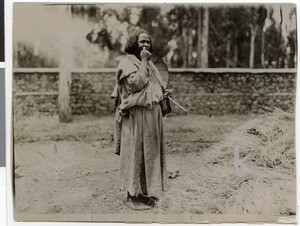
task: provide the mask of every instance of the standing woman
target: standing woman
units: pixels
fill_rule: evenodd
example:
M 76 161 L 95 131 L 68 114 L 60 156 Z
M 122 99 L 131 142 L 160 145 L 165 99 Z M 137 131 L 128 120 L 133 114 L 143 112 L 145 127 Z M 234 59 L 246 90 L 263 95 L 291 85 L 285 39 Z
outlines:
M 151 61 L 152 45 L 151 37 L 147 31 L 143 30 L 139 30 L 130 36 L 125 48 L 127 55 L 122 58 L 119 63 L 116 75 L 116 86 L 111 98 L 116 98 L 117 102 L 115 140 L 116 154 L 120 154 L 121 158 L 121 173 L 122 187 L 127 193 L 127 197 L 125 204 L 134 209 L 139 210 L 148 209 L 153 206 L 161 195 L 164 188 L 165 173 L 166 169 L 165 162 L 165 151 L 162 112 L 159 104 L 163 97 L 163 82 L 158 70 Z

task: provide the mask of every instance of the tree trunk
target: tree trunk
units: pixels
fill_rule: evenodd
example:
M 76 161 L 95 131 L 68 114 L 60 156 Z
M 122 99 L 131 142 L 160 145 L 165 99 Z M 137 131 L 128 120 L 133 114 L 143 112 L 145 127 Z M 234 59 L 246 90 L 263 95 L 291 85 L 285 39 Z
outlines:
M 254 62 L 255 46 L 255 40 L 257 31 L 257 27 L 256 25 L 252 25 L 251 28 L 251 33 L 250 48 L 249 66 L 251 68 L 255 67 L 254 66 Z
M 235 43 L 234 48 L 234 67 L 238 67 L 238 47 L 237 43 Z
M 280 16 L 279 31 L 279 46 L 276 48 L 280 48 L 281 47 L 282 35 L 282 25 L 283 21 L 282 8 L 280 4 Z M 282 66 L 281 63 L 282 59 L 281 61 L 280 51 L 278 51 L 277 63 L 277 67 L 280 68 Z
M 198 23 L 197 34 L 198 38 L 197 45 L 197 67 L 201 67 L 201 60 L 202 44 L 201 40 L 202 38 L 202 8 L 201 6 L 198 10 Z
M 71 78 L 71 73 L 72 53 L 72 49 L 70 41 L 70 37 L 67 34 L 69 34 L 67 31 L 65 36 L 62 37 L 61 41 L 63 45 L 64 49 L 63 48 L 60 63 L 59 85 L 58 105 L 59 117 L 60 122 L 70 122 L 72 121 L 71 112 L 70 100 Z M 69 18 L 71 21 L 71 10 L 70 6 L 66 6 L 67 13 L 69 13 Z
M 230 37 L 227 39 L 226 46 L 226 66 L 227 68 L 230 67 L 230 60 L 231 62 L 230 57 L 230 42 L 231 38 Z
M 205 7 L 207 8 L 204 8 L 204 14 L 202 26 L 202 38 L 201 40 L 202 42 L 201 47 L 202 45 L 201 52 L 201 67 L 203 68 L 207 68 L 208 66 L 208 48 L 209 30 L 209 8 Z
M 261 44 L 261 67 L 264 68 L 265 68 L 265 30 L 263 27 L 262 31 Z
M 192 55 L 193 51 L 193 41 L 192 30 L 190 27 L 188 30 L 188 51 L 187 55 L 188 61 L 188 67 L 191 67 L 193 63 L 193 59 Z
M 295 52 L 296 54 L 295 48 L 296 50 L 295 45 L 295 43 L 293 39 L 292 39 L 289 41 L 289 45 L 290 49 L 289 47 L 288 62 L 288 67 L 290 68 L 294 68 L 295 66 Z
M 188 65 L 188 41 L 187 30 L 186 26 L 183 26 L 182 31 L 182 51 L 183 63 L 183 67 L 187 67 Z
M 20 44 L 14 44 L 14 45 L 13 49 L 14 47 L 13 54 L 13 67 L 20 67 L 18 60 L 19 45 Z

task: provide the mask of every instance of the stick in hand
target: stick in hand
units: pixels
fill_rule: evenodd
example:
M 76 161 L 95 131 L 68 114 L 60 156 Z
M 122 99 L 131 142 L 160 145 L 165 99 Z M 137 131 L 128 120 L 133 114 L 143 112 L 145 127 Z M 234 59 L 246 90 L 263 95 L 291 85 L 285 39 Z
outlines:
M 174 100 L 169 96 L 167 97 L 176 105 L 184 111 L 187 112 L 187 110 Z

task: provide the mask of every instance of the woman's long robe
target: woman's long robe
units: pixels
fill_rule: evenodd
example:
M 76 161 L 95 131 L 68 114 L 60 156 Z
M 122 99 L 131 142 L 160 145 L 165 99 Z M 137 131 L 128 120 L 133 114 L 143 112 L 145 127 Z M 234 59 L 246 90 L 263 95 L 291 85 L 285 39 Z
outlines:
M 121 158 L 121 176 L 122 186 L 130 195 L 135 196 L 141 194 L 151 196 L 160 197 L 164 188 L 165 172 L 165 150 L 162 113 L 159 103 L 163 99 L 162 82 L 159 72 L 151 61 L 148 62 L 146 72 L 145 68 L 141 67 L 141 62 L 134 55 L 128 55 L 120 60 L 117 72 L 117 88 L 120 101 L 116 117 L 116 131 L 115 136 L 116 148 L 119 149 Z

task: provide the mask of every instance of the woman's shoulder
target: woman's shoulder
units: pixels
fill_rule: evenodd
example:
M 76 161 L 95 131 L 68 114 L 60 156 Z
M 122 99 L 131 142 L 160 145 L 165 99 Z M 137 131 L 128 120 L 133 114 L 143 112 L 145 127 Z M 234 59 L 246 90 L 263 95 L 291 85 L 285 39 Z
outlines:
M 132 73 L 137 71 L 139 67 L 138 66 L 132 59 L 131 56 L 127 55 L 123 57 L 122 57 L 119 63 L 118 67 L 118 71 L 120 71 L 122 72 L 122 76 L 119 78 L 121 79 L 127 76 Z
M 134 65 L 132 66 L 138 67 L 138 62 L 135 56 L 131 55 L 128 54 L 128 55 L 123 56 L 120 60 L 118 67 L 122 67 L 126 66 L 125 67 L 129 65 Z

